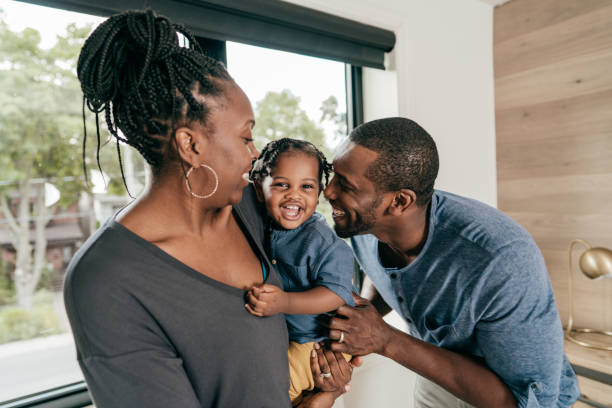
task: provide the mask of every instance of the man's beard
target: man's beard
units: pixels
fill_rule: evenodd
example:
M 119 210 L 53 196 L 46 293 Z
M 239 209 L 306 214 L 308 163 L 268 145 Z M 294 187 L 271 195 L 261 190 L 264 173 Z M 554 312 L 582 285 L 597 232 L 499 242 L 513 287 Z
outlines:
M 357 235 L 368 233 L 374 226 L 376 222 L 376 217 L 375 210 L 380 204 L 382 197 L 377 197 L 370 207 L 363 212 L 363 215 L 357 212 L 354 212 L 355 216 L 355 221 L 349 220 L 348 213 L 345 217 L 346 225 L 341 227 L 336 223 L 334 223 L 334 229 L 337 235 L 341 238 L 348 238 Z

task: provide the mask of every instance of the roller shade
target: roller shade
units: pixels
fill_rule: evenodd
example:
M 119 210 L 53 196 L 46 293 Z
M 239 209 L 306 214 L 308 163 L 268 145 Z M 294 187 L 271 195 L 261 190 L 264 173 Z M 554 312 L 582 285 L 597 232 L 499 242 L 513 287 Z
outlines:
M 198 36 L 221 40 L 233 41 L 335 60 L 358 66 L 364 66 L 384 69 L 384 53 L 391 51 L 395 43 L 395 36 L 393 32 L 277 0 L 105 0 L 29 0 L 27 2 L 58 8 L 102 16 L 106 16 L 129 9 L 151 8 L 175 21 L 184 25 Z

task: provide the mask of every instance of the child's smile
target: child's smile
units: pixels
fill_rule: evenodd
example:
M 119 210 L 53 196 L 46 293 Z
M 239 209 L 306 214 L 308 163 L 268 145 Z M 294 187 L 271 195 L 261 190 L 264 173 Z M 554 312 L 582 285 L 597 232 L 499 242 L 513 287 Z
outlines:
M 295 229 L 312 216 L 317 207 L 319 193 L 318 164 L 317 159 L 307 154 L 296 152 L 286 152 L 281 154 L 276 163 L 271 175 L 266 177 L 261 184 L 268 213 L 278 225 L 286 229 Z

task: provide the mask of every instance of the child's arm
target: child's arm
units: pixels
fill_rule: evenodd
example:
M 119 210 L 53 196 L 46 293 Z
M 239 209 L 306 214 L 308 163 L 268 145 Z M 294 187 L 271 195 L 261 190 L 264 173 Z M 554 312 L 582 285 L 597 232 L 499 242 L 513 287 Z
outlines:
M 248 302 L 245 306 L 249 312 L 257 316 L 270 316 L 278 313 L 295 314 L 316 314 L 328 312 L 336 309 L 345 303 L 343 299 L 328 288 L 320 286 L 301 292 L 285 292 L 276 286 L 268 284 L 262 284 L 253 287 L 248 293 Z

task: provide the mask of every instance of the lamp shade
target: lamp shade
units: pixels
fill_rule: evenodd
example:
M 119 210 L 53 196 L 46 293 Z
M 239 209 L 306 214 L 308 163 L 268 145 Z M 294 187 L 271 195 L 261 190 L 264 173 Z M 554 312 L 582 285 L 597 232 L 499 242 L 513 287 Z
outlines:
M 612 251 L 606 248 L 597 247 L 587 249 L 580 257 L 579 262 L 580 268 L 585 275 L 591 279 L 595 279 L 603 277 L 612 277 Z

